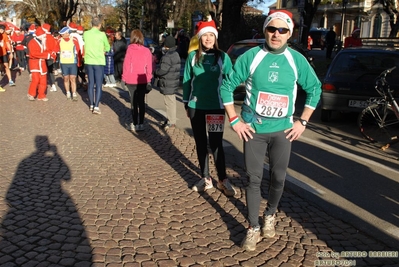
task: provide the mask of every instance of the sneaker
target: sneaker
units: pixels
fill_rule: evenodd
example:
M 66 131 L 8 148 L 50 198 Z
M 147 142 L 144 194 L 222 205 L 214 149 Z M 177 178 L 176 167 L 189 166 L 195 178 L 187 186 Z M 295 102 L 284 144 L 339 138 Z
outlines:
M 234 196 L 236 194 L 236 190 L 234 188 L 230 183 L 228 179 L 224 179 L 223 181 L 218 181 L 217 186 L 218 189 L 222 190 L 225 195 L 228 196 Z
M 101 114 L 101 112 L 99 108 L 100 107 L 95 107 L 93 110 L 93 114 Z
M 49 99 L 45 97 L 46 98 L 39 99 L 39 98 L 36 100 L 47 102 Z
M 78 97 L 76 93 L 73 93 L 72 98 L 73 101 L 77 101 L 78 99 Z
M 71 98 L 71 93 L 69 92 L 66 93 L 67 100 L 70 100 Z
M 130 131 L 135 132 L 136 131 L 136 127 L 133 123 L 129 123 L 131 124 L 126 128 Z
M 9 82 L 9 86 L 15 86 L 15 84 L 12 80 L 10 81 Z
M 56 86 L 54 85 L 56 84 L 53 84 L 50 89 L 51 92 L 56 92 L 57 90 Z
M 266 215 L 268 216 L 263 215 L 263 226 L 261 230 L 262 230 L 262 236 L 272 238 L 270 237 L 274 237 L 276 233 L 275 232 L 275 221 L 276 217 L 273 213 L 273 215 Z
M 192 187 L 192 190 L 198 192 L 200 192 L 208 190 L 213 188 L 212 179 L 210 178 L 203 178 Z
M 144 131 L 144 125 L 142 124 L 140 124 L 136 126 L 136 131 Z
M 256 250 L 256 246 L 259 241 L 261 240 L 260 231 L 260 227 L 258 226 L 254 228 L 248 228 L 246 235 L 246 236 L 243 240 L 241 246 L 244 249 L 248 251 L 252 251 Z
M 33 101 L 35 100 L 35 97 L 32 96 L 28 94 L 28 96 L 27 94 L 28 100 Z
M 7 90 L 5 89 L 0 86 L 0 92 L 5 92 Z
M 169 124 L 169 123 L 165 125 L 164 129 L 166 130 L 175 128 L 177 126 L 174 124 Z
M 94 105 L 90 105 L 89 110 L 92 111 L 94 110 Z

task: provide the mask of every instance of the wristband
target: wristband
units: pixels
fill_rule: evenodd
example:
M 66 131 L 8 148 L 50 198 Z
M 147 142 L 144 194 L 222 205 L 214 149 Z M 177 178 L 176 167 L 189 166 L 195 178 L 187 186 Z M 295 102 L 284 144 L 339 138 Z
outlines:
M 230 123 L 231 127 L 232 127 L 239 122 L 240 122 L 240 120 L 237 115 L 232 122 L 231 120 Z
M 229 121 L 230 123 L 236 119 L 237 118 L 239 117 L 237 116 L 235 116 L 229 119 Z

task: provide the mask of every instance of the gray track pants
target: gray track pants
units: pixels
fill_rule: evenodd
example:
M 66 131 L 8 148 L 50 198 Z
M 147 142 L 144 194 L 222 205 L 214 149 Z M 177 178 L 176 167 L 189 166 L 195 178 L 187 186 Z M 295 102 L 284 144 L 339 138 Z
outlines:
M 259 214 L 261 198 L 261 192 L 260 188 L 263 175 L 264 163 L 266 152 L 268 152 L 270 168 L 269 173 L 270 177 L 270 181 L 268 199 L 266 210 L 264 212 L 265 215 L 270 215 L 275 213 L 283 192 L 286 174 L 289 162 L 291 151 L 291 142 L 286 137 L 286 133 L 282 132 L 278 132 L 265 134 L 253 134 L 253 139 L 249 139 L 249 141 L 244 143 L 244 157 L 246 170 L 249 180 L 249 184 L 246 189 L 246 199 L 248 210 L 248 220 L 251 227 L 259 226 Z

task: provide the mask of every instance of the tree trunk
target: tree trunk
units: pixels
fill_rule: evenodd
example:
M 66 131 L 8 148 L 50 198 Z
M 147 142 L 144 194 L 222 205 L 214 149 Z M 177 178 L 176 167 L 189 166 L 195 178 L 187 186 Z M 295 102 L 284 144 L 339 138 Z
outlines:
M 247 2 L 246 0 L 224 0 L 222 12 L 222 28 L 218 38 L 219 46 L 222 50 L 226 51 L 233 42 L 238 41 L 233 38 L 238 34 L 234 34 L 240 31 L 241 20 L 242 16 L 241 15 L 241 11 L 243 4 Z

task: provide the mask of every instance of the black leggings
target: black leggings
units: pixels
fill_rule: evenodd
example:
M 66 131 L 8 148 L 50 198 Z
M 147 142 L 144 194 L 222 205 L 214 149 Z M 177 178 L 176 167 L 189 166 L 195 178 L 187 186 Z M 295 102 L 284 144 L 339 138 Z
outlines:
M 207 135 L 206 120 L 206 114 L 225 114 L 225 109 L 209 110 L 202 110 L 189 108 L 188 110 L 189 114 L 194 137 L 196 145 L 197 155 L 201 171 L 202 178 L 206 178 L 210 176 L 209 171 L 208 139 Z M 213 154 L 219 180 L 223 181 L 226 177 L 225 156 L 223 146 L 223 132 L 208 132 L 209 138 L 209 145 Z
M 131 107 L 131 111 L 133 123 L 135 125 L 143 124 L 145 115 L 145 98 L 146 88 L 147 84 L 126 84 L 129 92 L 130 98 Z
M 291 142 L 286 137 L 285 131 L 275 132 L 276 133 L 259 134 L 253 133 L 253 138 L 244 143 L 244 152 L 245 166 L 249 180 L 249 184 L 246 189 L 246 199 L 248 211 L 248 219 L 251 227 L 259 226 L 259 214 L 261 198 L 261 192 L 260 188 L 263 176 L 263 171 L 266 152 L 268 152 L 269 160 L 269 168 L 270 182 L 267 206 L 264 212 L 265 215 L 271 215 L 275 213 L 283 192 L 286 175 L 286 171 L 288 167 L 291 151 Z

